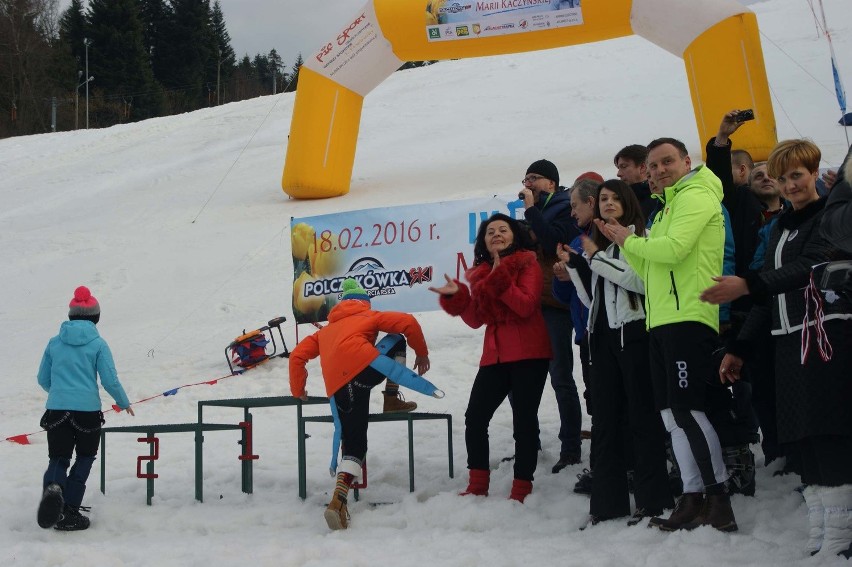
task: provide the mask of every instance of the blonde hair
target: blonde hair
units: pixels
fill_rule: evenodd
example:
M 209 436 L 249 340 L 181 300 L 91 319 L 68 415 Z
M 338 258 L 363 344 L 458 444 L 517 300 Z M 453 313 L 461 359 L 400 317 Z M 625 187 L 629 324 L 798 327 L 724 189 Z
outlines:
M 792 139 L 779 142 L 772 151 L 767 161 L 767 170 L 770 176 L 776 179 L 791 169 L 800 166 L 804 167 L 810 172 L 818 171 L 821 158 L 821 151 L 812 141 L 805 139 Z

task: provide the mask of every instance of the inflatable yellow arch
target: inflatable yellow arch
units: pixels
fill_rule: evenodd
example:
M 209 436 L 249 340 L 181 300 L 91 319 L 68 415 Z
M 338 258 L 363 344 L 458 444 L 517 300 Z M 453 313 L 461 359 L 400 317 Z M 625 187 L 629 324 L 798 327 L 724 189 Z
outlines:
M 407 61 L 476 57 L 539 50 L 586 43 L 636 34 L 684 59 L 700 138 L 705 141 L 714 135 L 721 116 L 732 108 L 754 108 L 756 119 L 754 126 L 737 135 L 737 146 L 749 150 L 755 159 L 765 159 L 776 141 L 775 121 L 772 109 L 755 15 L 735 0 L 495 0 L 493 0 L 370 0 L 356 15 L 341 24 L 338 34 L 305 61 L 300 73 L 282 181 L 283 191 L 294 198 L 324 198 L 345 195 L 349 190 L 364 96 Z

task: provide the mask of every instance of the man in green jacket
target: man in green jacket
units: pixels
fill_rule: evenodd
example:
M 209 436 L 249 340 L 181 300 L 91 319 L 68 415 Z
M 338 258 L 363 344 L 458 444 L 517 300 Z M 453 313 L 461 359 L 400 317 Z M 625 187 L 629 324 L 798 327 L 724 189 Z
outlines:
M 725 232 L 721 203 L 723 194 L 720 180 L 705 165 L 693 169 L 685 145 L 676 139 L 660 138 L 650 143 L 647 164 L 651 180 L 665 191 L 660 195 L 664 205 L 656 214 L 647 237 L 638 237 L 628 228 L 613 222 L 606 224 L 596 220 L 599 229 L 622 249 L 625 257 L 645 282 L 646 324 L 649 330 L 651 367 L 656 405 L 669 432 L 683 483 L 683 495 L 669 519 L 652 518 L 650 523 L 666 531 L 709 525 L 724 531 L 735 531 L 737 527 L 725 485 L 728 476 L 717 434 L 704 413 L 705 385 L 718 374 L 712 365 L 712 354 L 718 343 L 719 307 L 700 301 L 699 294 L 722 272 Z

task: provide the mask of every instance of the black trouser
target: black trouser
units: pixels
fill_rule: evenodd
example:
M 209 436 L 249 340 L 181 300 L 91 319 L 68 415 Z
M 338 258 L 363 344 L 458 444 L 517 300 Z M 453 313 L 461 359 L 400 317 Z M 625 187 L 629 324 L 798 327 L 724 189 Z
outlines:
M 802 457 L 802 465 L 801 480 L 805 484 L 831 487 L 852 484 L 852 437 L 833 435 L 807 437 L 795 443 Z
M 670 418 L 664 423 L 672 438 L 672 445 L 680 470 L 685 492 L 699 492 L 703 483 L 704 490 L 721 490 L 727 477 L 717 435 L 705 414 L 707 384 L 718 382 L 718 365 L 714 366 L 713 353 L 718 347 L 719 340 L 717 331 L 702 323 L 688 321 L 651 328 L 649 349 L 656 407 L 661 411 L 670 410 Z
M 370 394 L 372 388 L 384 381 L 386 377 L 372 367 L 368 366 L 334 394 L 341 426 L 341 438 L 343 459 L 348 458 L 362 463 L 367 451 L 367 436 Z M 407 344 L 400 334 L 400 339 L 385 355 L 394 360 L 398 356 L 405 356 Z
M 582 375 L 585 388 L 583 395 L 586 406 L 586 411 L 590 418 L 590 430 L 593 434 L 594 428 L 593 399 L 594 384 L 593 383 L 594 369 L 591 359 L 589 343 L 589 333 L 586 332 L 578 345 L 582 371 Z M 589 464 L 589 469 L 593 470 L 596 456 L 596 451 L 593 437 L 590 441 Z
M 537 462 L 538 444 L 538 410 L 546 381 L 549 363 L 548 359 L 529 359 L 480 367 L 474 382 L 465 416 L 465 438 L 468 455 L 468 469 L 489 470 L 489 441 L 488 430 L 490 422 L 496 410 L 511 392 L 512 398 L 513 428 L 515 443 L 514 477 L 521 480 L 533 481 Z
M 68 505 L 76 508 L 80 506 L 86 489 L 86 482 L 99 447 L 101 428 L 104 422 L 102 411 L 91 411 L 46 410 L 39 424 L 47 431 L 49 463 L 43 478 L 43 488 L 54 482 L 62 487 L 65 501 Z M 71 467 L 71 458 L 76 449 L 76 460 Z
M 665 447 L 665 430 L 659 413 L 655 410 L 649 363 L 647 335 L 644 331 L 644 321 L 636 321 L 625 326 L 642 326 L 640 333 L 626 333 L 635 338 L 637 334 L 643 338 L 622 344 L 622 331 L 597 327 L 590 343 L 594 374 L 593 408 L 594 414 L 593 444 L 595 452 L 593 487 L 589 512 L 599 520 L 630 515 L 630 504 L 627 479 L 629 452 L 633 452 L 634 494 L 637 508 L 656 511 L 671 507 L 673 502 L 669 488 Z
M 367 449 L 367 436 L 370 394 L 371 389 L 384 381 L 386 376 L 369 366 L 334 394 L 334 399 L 337 406 L 341 427 L 342 454 L 344 459 L 350 459 L 362 463 L 366 455 Z

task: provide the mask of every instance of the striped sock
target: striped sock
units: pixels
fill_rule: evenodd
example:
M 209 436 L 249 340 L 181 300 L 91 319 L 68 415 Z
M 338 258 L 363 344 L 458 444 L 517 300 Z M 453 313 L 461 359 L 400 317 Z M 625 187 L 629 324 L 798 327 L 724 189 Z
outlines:
M 337 475 L 336 486 L 334 492 L 334 496 L 346 503 L 348 496 L 348 492 L 353 482 L 354 478 L 352 474 L 345 472 L 339 472 Z

